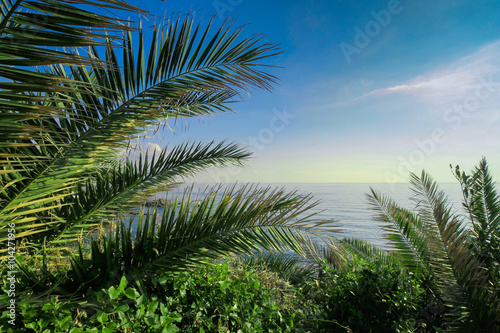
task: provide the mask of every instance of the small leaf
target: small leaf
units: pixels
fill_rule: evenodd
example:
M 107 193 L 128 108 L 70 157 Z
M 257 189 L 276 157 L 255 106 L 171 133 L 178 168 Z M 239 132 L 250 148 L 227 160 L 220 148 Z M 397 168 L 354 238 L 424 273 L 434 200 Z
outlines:
M 156 323 L 156 319 L 158 319 L 154 316 L 147 316 L 149 317 L 145 318 L 145 321 L 148 326 L 152 326 Z
M 130 307 L 129 308 L 128 304 L 121 304 L 117 306 L 116 305 L 115 310 L 117 312 L 126 312 Z
M 128 283 L 125 277 L 126 276 L 122 276 L 120 283 L 118 287 L 118 290 L 122 292 L 124 291 L 126 286 L 127 286 Z
M 65 330 L 66 330 L 71 326 L 72 320 L 72 316 L 70 315 L 61 320 L 60 325 L 60 329 Z
M 109 322 L 106 324 L 106 328 L 111 329 L 113 329 L 117 327 L 119 325 L 115 322 Z
M 103 324 L 108 321 L 109 318 L 107 313 L 103 312 L 104 311 L 99 311 L 96 316 L 97 320 L 102 324 Z
M 124 293 L 128 298 L 132 299 L 136 299 L 141 295 L 133 288 L 128 287 L 124 292 Z
M 172 324 L 169 324 L 166 329 L 166 332 L 169 333 L 174 333 L 179 331 L 179 329 L 176 325 Z
M 52 310 L 54 307 L 52 304 L 48 303 L 47 303 L 43 305 L 42 310 Z
M 150 302 L 152 303 L 148 304 L 148 311 L 153 312 L 155 312 L 158 307 L 158 302 Z
M 121 292 L 122 291 L 115 289 L 113 286 L 108 289 L 108 293 L 111 300 L 115 300 L 116 299 L 120 296 Z
M 73 327 L 69 332 L 70 333 L 80 333 L 84 332 L 83 330 L 77 327 Z

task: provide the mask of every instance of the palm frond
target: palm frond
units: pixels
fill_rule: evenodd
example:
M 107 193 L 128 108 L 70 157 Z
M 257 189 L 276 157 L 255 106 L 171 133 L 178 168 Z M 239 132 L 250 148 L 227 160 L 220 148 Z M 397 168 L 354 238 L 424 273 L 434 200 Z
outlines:
M 321 270 L 326 262 L 331 268 L 340 269 L 344 268 L 347 259 L 345 253 L 345 251 L 339 239 L 330 235 L 325 238 L 313 238 L 307 237 L 306 241 L 304 245 L 306 249 L 306 258 L 316 270 Z M 335 229 L 329 228 L 330 231 L 338 232 L 342 232 L 343 229 Z
M 498 264 L 500 261 L 500 197 L 497 192 L 495 184 L 488 168 L 486 159 L 484 157 L 472 172 L 470 176 L 460 171 L 459 165 L 455 169 L 455 175 L 461 185 L 464 197 L 464 206 L 469 213 L 472 227 L 471 235 L 474 239 L 473 244 L 477 247 L 475 251 L 482 259 L 491 276 L 492 283 L 498 287 L 500 274 L 498 272 Z
M 139 272 L 143 274 L 154 274 L 158 272 L 175 272 L 184 270 L 227 254 L 250 254 L 262 250 L 283 252 L 288 248 L 304 256 L 306 252 L 303 246 L 304 237 L 309 234 L 319 233 L 323 221 L 316 220 L 311 216 L 304 216 L 306 211 L 317 203 L 310 203 L 310 196 L 301 197 L 293 193 L 247 185 L 238 189 L 234 186 L 222 192 L 213 191 L 201 201 L 192 201 L 192 189 L 186 191 L 181 201 L 166 207 L 160 217 L 156 209 L 150 210 L 140 216 L 135 235 L 131 225 L 127 226 L 123 223 L 98 246 L 96 241 L 93 241 L 91 258 L 87 259 L 81 256 L 75 258 L 74 269 L 85 279 L 78 282 L 83 284 L 91 272 L 102 272 L 103 276 L 115 274 L 114 269 L 123 270 L 124 275 Z
M 315 277 L 317 270 L 310 263 L 303 261 L 300 257 L 291 255 L 287 256 L 282 254 L 269 252 L 259 252 L 252 255 L 246 256 L 239 259 L 241 263 L 244 267 L 253 267 L 259 270 L 268 270 L 277 273 L 279 277 L 292 283 L 297 284 Z
M 451 212 L 451 206 L 448 202 L 444 192 L 439 190 L 437 184 L 424 171 L 420 177 L 413 174 L 411 181 L 414 187 L 415 197 L 416 202 L 428 224 L 435 227 L 428 228 L 430 233 L 437 229 L 438 237 L 442 245 L 437 249 L 435 245 L 431 251 L 431 263 L 438 279 L 447 297 L 445 301 L 456 310 L 461 308 L 468 309 L 464 312 L 470 311 L 468 315 L 474 318 L 473 322 L 489 327 L 496 322 L 495 316 L 498 310 L 491 311 L 490 307 L 486 312 L 484 303 L 492 305 L 497 303 L 488 293 L 488 276 L 477 257 L 470 251 L 469 231 L 462 220 Z M 484 304 L 481 306 L 480 298 Z
M 371 188 L 371 192 L 368 196 L 369 202 L 373 210 L 377 212 L 376 220 L 383 223 L 383 230 L 387 232 L 385 237 L 389 240 L 389 244 L 393 246 L 397 255 L 400 257 L 404 265 L 416 273 L 426 271 L 429 267 L 429 253 L 426 236 L 424 228 L 424 222 L 415 214 L 406 209 L 399 207 L 394 201 Z
M 448 245 L 452 245 L 454 240 L 449 237 L 455 237 L 460 235 L 452 235 L 453 230 L 459 231 L 464 233 L 462 238 L 465 237 L 465 230 L 457 217 L 453 215 L 444 192 L 439 189 L 437 183 L 433 181 L 429 175 L 423 171 L 420 177 L 411 173 L 411 184 L 414 195 L 413 199 L 420 217 L 424 223 L 424 228 L 427 240 L 431 265 L 439 277 L 442 287 L 457 285 L 456 275 L 453 270 L 452 265 L 451 258 L 449 258 Z M 446 234 L 447 240 L 442 237 Z M 449 227 L 448 231 L 445 230 Z
M 474 187 L 471 200 L 472 201 L 471 210 L 476 219 L 476 222 L 481 225 L 481 229 L 485 231 L 487 235 L 485 236 L 491 238 L 493 234 L 499 234 L 500 230 L 500 198 L 496 190 L 495 185 L 487 165 L 486 159 L 482 159 L 476 168 L 472 178 L 474 181 Z
M 40 233 L 37 237 L 44 237 L 47 241 L 48 246 L 54 243 L 63 243 L 75 241 L 79 238 L 82 231 L 90 230 L 104 220 L 112 221 L 132 208 L 138 206 L 138 203 L 171 185 L 211 166 L 223 167 L 233 165 L 241 165 L 243 161 L 249 157 L 250 153 L 233 144 L 226 144 L 222 142 L 217 144 L 183 144 L 172 149 L 164 148 L 158 155 L 154 154 L 151 158 L 147 155 L 139 155 L 135 161 L 129 160 L 123 165 L 113 168 L 101 175 L 97 175 L 90 181 L 79 187 L 76 198 L 68 198 L 56 213 L 62 221 L 45 232 Z
M 389 265 L 400 266 L 401 264 L 398 258 L 394 256 L 389 252 L 365 240 L 360 239 L 356 238 L 342 238 L 340 242 L 345 251 L 352 257 L 358 258 L 366 261 L 372 264 L 379 265 Z
M 90 59 L 64 49 L 70 47 L 79 47 L 95 45 L 103 45 L 103 41 L 107 35 L 130 29 L 127 25 L 128 21 L 114 17 L 106 16 L 102 10 L 107 9 L 144 13 L 145 12 L 120 0 L 33 0 L 29 1 L 21 0 L 14 1 L 4 0 L 0 3 L 0 30 L 2 41 L 0 48 L 3 56 L 0 62 L 2 77 L 18 82 L 31 82 L 36 83 L 38 87 L 43 88 L 39 84 L 41 75 L 37 75 L 30 67 L 57 63 L 89 65 Z M 84 9 L 82 5 L 101 9 L 101 14 Z M 27 70 L 17 71 L 10 66 L 29 68 Z M 47 76 L 50 82 L 54 79 Z M 47 91 L 46 88 L 36 91 Z
M 19 0 L 15 1 L 3 0 L 0 4 L 0 52 L 3 56 L 0 60 L 0 75 L 3 79 L 0 85 L 1 92 L 0 107 L 0 147 L 21 145 L 12 141 L 44 131 L 44 127 L 38 127 L 38 131 L 25 125 L 21 126 L 27 119 L 41 119 L 53 116 L 64 117 L 64 113 L 56 103 L 45 105 L 54 99 L 52 95 L 56 92 L 63 93 L 68 92 L 68 85 L 83 87 L 85 83 L 73 81 L 69 78 L 40 71 L 39 66 L 58 64 L 71 64 L 77 66 L 93 66 L 97 61 L 91 57 L 81 55 L 70 48 L 104 45 L 109 34 L 114 35 L 116 40 L 120 38 L 119 32 L 132 29 L 126 21 L 84 9 L 82 5 L 92 6 L 96 9 L 109 9 L 141 13 L 141 10 L 120 0 Z
M 194 24 L 194 18 L 188 15 L 183 21 L 174 20 L 165 25 L 164 31 L 156 29 L 150 49 L 145 49 L 145 32 L 140 29 L 137 54 L 133 49 L 132 33 L 125 33 L 122 58 L 116 54 L 114 45 L 108 39 L 104 57 L 100 56 L 98 48 L 93 46 L 89 52 L 93 60 L 92 67 L 54 65 L 47 67 L 46 73 L 55 77 L 68 79 L 59 83 L 65 90 L 46 93 L 53 99 L 48 100 L 36 92 L 27 95 L 36 106 L 58 109 L 57 113 L 46 113 L 42 116 L 27 116 L 28 109 L 20 119 L 9 120 L 8 124 L 15 124 L 1 141 L 6 144 L 5 149 L 0 152 L 9 157 L 3 166 L 0 208 L 0 229 L 8 222 L 26 223 L 37 219 L 48 225 L 62 221 L 54 212 L 63 209 L 63 199 L 76 195 L 77 188 L 89 180 L 96 165 L 105 164 L 121 149 L 126 148 L 130 139 L 140 137 L 148 127 L 158 125 L 171 118 L 200 115 L 229 110 L 228 105 L 241 90 L 257 86 L 268 90 L 274 78 L 261 69 L 260 60 L 276 53 L 276 45 L 262 43 L 260 37 L 253 37 L 237 42 L 241 29 L 232 30 L 231 26 L 223 26 L 212 35 L 210 31 L 211 22 L 206 28 Z

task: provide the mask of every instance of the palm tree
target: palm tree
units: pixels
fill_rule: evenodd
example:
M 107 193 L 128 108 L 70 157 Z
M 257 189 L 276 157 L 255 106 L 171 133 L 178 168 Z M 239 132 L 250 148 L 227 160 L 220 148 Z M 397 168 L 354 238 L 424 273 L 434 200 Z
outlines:
M 76 289 L 67 287 L 75 280 L 85 286 L 84 282 L 101 283 L 112 274 L 151 274 L 159 270 L 176 271 L 221 254 L 257 250 L 261 248 L 282 250 L 285 245 L 301 253 L 303 233 L 311 230 L 311 218 L 302 219 L 299 215 L 312 206 L 309 198 L 286 193 L 245 187 L 237 192 L 235 188 L 225 194 L 230 201 L 216 202 L 213 194 L 204 199 L 202 206 L 192 210 L 189 199 L 166 209 L 158 226 L 146 217 L 139 225 L 134 241 L 130 225 L 125 225 L 120 214 L 134 207 L 144 194 L 150 195 L 211 166 L 241 165 L 251 154 L 233 143 L 187 143 L 152 154 L 141 154 L 135 159 L 118 157 L 136 139 L 146 137 L 146 132 L 177 119 L 231 111 L 230 105 L 241 92 L 254 88 L 270 90 L 276 78 L 268 73 L 262 60 L 279 53 L 276 45 L 264 43 L 259 35 L 239 40 L 242 31 L 226 23 L 214 31 L 210 22 L 206 25 L 197 23 L 193 15 L 171 18 L 154 26 L 150 37 L 140 24 L 135 29 L 122 20 L 117 20 L 82 9 L 80 5 L 107 6 L 113 9 L 138 10 L 121 1 L 54 0 L 16 1 L 3 0 L 1 23 L 2 34 L 0 48 L 5 56 L 0 59 L 2 82 L 0 118 L 1 193 L 0 210 L 0 240 L 7 241 L 9 226 L 15 225 L 17 245 L 32 255 L 46 254 L 55 250 L 72 259 L 66 282 L 59 280 L 60 275 L 44 268 L 41 275 L 19 262 L 26 277 L 46 290 L 73 293 Z M 105 221 L 119 227 L 98 239 L 90 239 L 90 258 L 81 255 L 74 258 L 71 249 L 82 248 L 83 242 Z
M 71 139 L 80 135 L 77 128 L 71 129 L 64 129 L 65 122 L 80 124 L 80 120 L 69 113 L 60 102 L 64 97 L 68 89 L 75 89 L 75 93 L 88 95 L 87 90 L 91 87 L 65 76 L 56 76 L 40 67 L 47 65 L 71 65 L 78 66 L 91 65 L 98 62 L 89 56 L 84 56 L 65 48 L 97 46 L 105 44 L 105 33 L 119 32 L 130 29 L 125 26 L 126 22 L 86 11 L 74 5 L 75 1 L 17 1 L 3 0 L 1 4 L 1 38 L 0 49 L 3 55 L 0 64 L 1 78 L 0 121 L 1 177 L 0 220 L 1 240 L 6 241 L 6 228 L 8 224 L 16 223 L 17 237 L 27 236 L 34 233 L 33 226 L 41 224 L 36 214 L 47 213 L 55 207 L 60 206 L 59 200 L 70 195 L 69 187 L 74 183 L 78 168 L 72 171 L 67 170 L 67 177 L 61 173 L 61 168 L 52 169 L 54 157 L 59 156 L 63 149 L 67 149 Z M 87 3 L 100 7 L 130 10 L 135 9 L 121 1 L 107 0 Z M 60 179 L 56 180 L 47 174 L 51 170 L 59 170 Z M 60 124 L 59 133 L 55 132 Z
M 411 182 L 416 204 L 415 212 L 401 207 L 389 198 L 372 189 L 368 197 L 371 205 L 377 213 L 377 221 L 384 223 L 384 229 L 387 233 L 387 238 L 394 249 L 391 253 L 378 250 L 373 250 L 371 246 L 360 241 L 350 240 L 345 241 L 347 251 L 372 260 L 388 260 L 392 262 L 398 262 L 428 283 L 436 296 L 446 307 L 446 321 L 451 329 L 479 332 L 496 332 L 500 326 L 500 299 L 498 291 L 498 261 L 494 250 L 499 232 L 498 221 L 498 203 L 500 198 L 495 190 L 484 159 L 470 177 L 456 168 L 456 173 L 461 182 L 465 197 L 464 205 L 469 213 L 468 218 L 454 212 L 445 195 L 429 175 L 424 172 L 419 176 L 411 174 Z
M 500 200 L 488 168 L 486 159 L 484 157 L 475 169 L 468 176 L 465 172 L 461 172 L 458 165 L 455 169 L 455 174 L 461 185 L 464 199 L 463 205 L 468 213 L 472 228 L 470 232 L 474 254 L 479 257 L 485 266 L 490 280 L 498 295 L 500 295 L 500 272 L 499 268 L 500 260 Z

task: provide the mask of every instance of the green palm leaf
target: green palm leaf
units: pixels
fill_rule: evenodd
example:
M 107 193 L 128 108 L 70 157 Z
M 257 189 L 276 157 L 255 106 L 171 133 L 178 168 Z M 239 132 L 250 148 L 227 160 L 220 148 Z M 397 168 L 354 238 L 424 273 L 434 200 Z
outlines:
M 240 258 L 241 264 L 245 267 L 254 267 L 260 271 L 265 270 L 277 273 L 279 277 L 292 283 L 297 284 L 314 278 L 317 270 L 309 263 L 302 261 L 300 257 L 296 256 L 285 256 L 279 253 L 265 252 L 260 252 L 252 255 Z
M 144 44 L 145 32 L 140 29 L 137 53 L 132 50 L 133 41 L 131 32 L 124 35 L 123 61 L 119 62 L 113 46 L 108 40 L 104 57 L 100 56 L 98 47 L 91 47 L 90 57 L 95 60 L 92 67 L 58 65 L 47 67 L 46 74 L 63 79 L 59 84 L 65 90 L 50 93 L 51 99 L 36 100 L 40 94 L 34 93 L 26 95 L 42 108 L 55 108 L 61 112 L 44 117 L 28 117 L 10 122 L 18 125 L 5 140 L 7 146 L 2 153 L 9 157 L 3 169 L 7 174 L 2 181 L 4 185 L 0 210 L 0 229 L 13 221 L 18 224 L 33 222 L 34 218 L 43 221 L 46 229 L 63 220 L 53 212 L 64 210 L 64 198 L 75 195 L 83 183 L 87 182 L 96 165 L 105 164 L 114 157 L 119 150 L 127 147 L 129 140 L 142 136 L 145 130 L 173 118 L 208 114 L 213 112 L 231 110 L 228 106 L 241 89 L 257 86 L 267 89 L 274 78 L 261 70 L 260 60 L 275 53 L 276 46 L 262 43 L 259 37 L 252 37 L 241 42 L 235 42 L 242 30 L 223 26 L 210 37 L 210 24 L 202 30 L 201 25 L 194 26 L 194 19 L 188 15 L 183 21 L 171 21 L 160 33 L 156 27 L 152 36 L 156 36 L 148 50 Z M 27 230 L 24 237 L 35 231 Z M 19 137 L 12 141 L 12 135 Z M 45 229 L 37 227 L 37 231 Z
M 371 192 L 368 196 L 369 202 L 373 210 L 377 212 L 376 221 L 384 223 L 383 228 L 387 233 L 386 237 L 395 249 L 397 254 L 403 262 L 405 266 L 411 269 L 415 272 L 423 272 L 429 268 L 429 255 L 428 244 L 424 227 L 424 221 L 415 214 L 406 209 L 399 207 L 394 201 L 371 188 Z
M 400 264 L 398 258 L 394 256 L 389 252 L 367 241 L 361 239 L 355 238 L 343 238 L 340 242 L 345 251 L 351 256 L 362 259 L 370 263 L 378 265 L 392 265 L 399 266 Z
M 475 252 L 479 255 L 490 275 L 491 282 L 499 289 L 500 277 L 498 263 L 500 263 L 500 197 L 497 192 L 496 188 L 487 165 L 487 161 L 484 157 L 472 172 L 471 176 L 466 175 L 463 171 L 461 174 L 458 165 L 455 170 L 456 177 L 460 182 L 464 196 L 464 206 L 469 213 L 472 226 L 471 235 L 475 240 L 472 244 L 476 246 Z
M 438 188 L 437 183 L 433 181 L 431 177 L 423 171 L 420 177 L 411 173 L 411 178 L 412 190 L 415 194 L 414 199 L 420 217 L 425 223 L 424 228 L 431 261 L 431 265 L 436 271 L 440 279 L 442 287 L 457 285 L 456 275 L 450 261 L 449 254 L 453 246 L 459 244 L 455 241 L 457 237 L 465 241 L 467 231 L 458 217 L 452 214 L 452 208 L 448 203 L 445 193 Z M 452 233 L 457 230 L 457 234 Z
M 65 115 L 55 102 L 49 106 L 42 102 L 54 101 L 51 95 L 55 92 L 68 92 L 67 85 L 71 84 L 82 86 L 83 83 L 74 82 L 67 78 L 40 71 L 37 66 L 56 64 L 93 65 L 96 60 L 65 48 L 104 45 L 106 34 L 114 34 L 131 28 L 126 26 L 125 21 L 83 9 L 80 5 L 89 5 L 95 8 L 135 11 L 140 12 L 138 8 L 131 6 L 120 0 L 33 0 L 29 1 L 21 0 L 2 0 L 0 4 L 0 68 L 0 75 L 3 79 L 1 85 L 0 113 L 3 121 L 0 122 L 0 148 L 17 145 L 12 141 L 24 137 L 28 134 L 38 139 L 37 131 L 21 125 L 27 118 L 36 119 Z M 39 127 L 38 132 L 44 132 L 43 127 Z
M 87 260 L 82 256 L 76 257 L 73 266 L 75 277 L 89 278 L 88 273 L 100 271 L 104 276 L 116 274 L 116 269 L 122 270 L 124 274 L 154 274 L 160 272 L 174 272 L 188 269 L 193 266 L 224 255 L 232 254 L 251 254 L 255 251 L 263 250 L 284 252 L 287 248 L 305 256 L 307 251 L 303 246 L 306 235 L 318 233 L 320 227 L 324 222 L 304 213 L 317 203 L 310 203 L 310 196 L 301 197 L 293 193 L 286 193 L 282 190 L 273 190 L 246 185 L 239 189 L 232 187 L 222 192 L 212 191 L 201 201 L 192 201 L 192 190 L 188 190 L 181 201 L 166 207 L 161 217 L 157 214 L 157 210 L 149 211 L 140 217 L 134 237 L 132 227 L 122 223 L 114 233 L 107 236 L 102 242 L 104 246 L 99 246 L 93 241 L 91 258 Z
M 423 171 L 420 176 L 411 173 L 411 182 L 417 214 L 399 207 L 395 202 L 373 190 L 369 196 L 370 203 L 377 213 L 377 220 L 385 223 L 383 228 L 388 232 L 387 237 L 394 247 L 394 257 L 411 270 L 418 274 L 423 274 L 424 280 L 429 282 L 434 294 L 447 306 L 446 319 L 451 330 L 479 331 L 492 332 L 498 329 L 499 299 L 491 287 L 491 280 L 483 261 L 474 249 L 478 237 L 471 237 L 471 230 L 461 216 L 455 214 L 444 192 L 439 189 L 436 182 Z M 465 206 L 478 225 L 485 221 L 495 221 L 498 198 L 491 184 L 491 179 L 488 174 L 485 163 L 481 163 L 473 178 L 461 173 L 457 166 L 456 175 L 461 181 L 464 190 Z M 358 240 L 347 240 L 349 251 L 364 258 L 381 258 L 384 254 L 369 244 L 364 244 Z
M 445 292 L 445 301 L 455 309 L 455 315 L 461 317 L 463 313 L 457 314 L 461 306 L 467 313 L 472 322 L 480 327 L 495 327 L 498 310 L 490 306 L 497 303 L 488 292 L 488 277 L 480 262 L 470 250 L 469 229 L 464 225 L 464 221 L 452 213 L 444 192 L 439 190 L 436 183 L 423 171 L 420 177 L 413 174 L 411 180 L 416 195 L 415 199 L 420 210 L 420 215 L 425 219 L 429 226 L 427 232 L 441 241 L 440 247 L 436 246 L 439 242 L 430 243 L 431 262 L 437 278 Z
M 105 174 L 97 175 L 92 181 L 80 186 L 76 198 L 67 198 L 56 214 L 62 219 L 61 223 L 55 225 L 46 232 L 40 233 L 38 237 L 45 237 L 48 248 L 55 243 L 65 243 L 75 241 L 79 238 L 81 232 L 87 233 L 104 220 L 111 221 L 117 217 L 135 207 L 146 198 L 162 190 L 168 189 L 176 181 L 190 176 L 211 166 L 241 165 L 242 161 L 249 157 L 249 153 L 233 144 L 226 144 L 222 143 L 216 144 L 211 143 L 206 145 L 186 143 L 170 150 L 165 148 L 158 155 L 154 154 L 150 159 L 147 154 L 138 156 L 136 161 L 128 160 L 123 164 L 109 170 Z

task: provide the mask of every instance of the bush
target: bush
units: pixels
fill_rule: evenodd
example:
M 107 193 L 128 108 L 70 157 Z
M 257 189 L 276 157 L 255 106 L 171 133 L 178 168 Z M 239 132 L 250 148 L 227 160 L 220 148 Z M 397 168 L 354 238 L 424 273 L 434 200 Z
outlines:
M 316 295 L 317 304 L 322 306 L 321 310 L 324 317 L 319 326 L 324 329 L 329 328 L 331 332 L 343 332 L 350 330 L 354 332 L 407 332 L 422 329 L 426 326 L 420 316 L 421 311 L 427 303 L 428 298 L 426 292 L 414 277 L 398 267 L 386 265 L 377 265 L 365 263 L 360 263 L 355 261 L 342 270 L 334 270 L 326 266 L 319 281 L 319 288 L 320 294 Z
M 89 290 L 84 300 L 61 300 L 54 296 L 46 301 L 31 297 L 17 304 L 17 323 L 23 323 L 28 332 L 178 332 L 290 332 L 303 331 L 300 325 L 304 313 L 300 308 L 300 294 L 287 282 L 279 278 L 276 273 L 261 271 L 239 265 L 230 260 L 180 273 L 174 276 L 159 275 L 148 281 L 138 281 L 122 277 L 118 286 L 113 286 L 97 291 Z M 0 317 L 0 332 L 18 332 L 8 322 L 7 311 L 3 311 Z
M 199 268 L 193 272 L 179 274 L 175 279 L 158 280 L 155 289 L 165 288 L 161 293 L 166 295 L 166 301 L 170 308 L 176 309 L 183 314 L 183 319 L 180 325 L 185 332 L 198 332 L 202 330 L 209 332 L 235 332 L 241 330 L 241 332 L 291 332 L 296 324 L 296 320 L 293 307 L 295 294 L 293 288 L 274 273 L 256 270 L 226 261 L 212 266 Z

